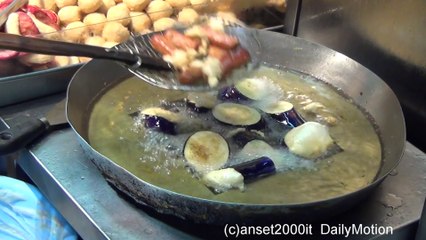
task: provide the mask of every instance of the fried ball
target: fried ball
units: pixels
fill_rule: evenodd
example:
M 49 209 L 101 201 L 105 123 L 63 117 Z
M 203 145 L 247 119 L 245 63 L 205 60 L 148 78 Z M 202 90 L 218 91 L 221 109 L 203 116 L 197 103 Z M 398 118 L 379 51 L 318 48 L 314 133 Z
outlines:
M 146 30 L 150 28 L 152 24 L 151 20 L 148 16 L 148 15 L 142 12 L 130 12 L 131 20 L 130 27 L 133 32 L 136 32 L 141 33 Z
M 177 21 L 171 18 L 162 18 L 155 21 L 154 20 L 153 24 L 154 31 L 162 31 L 168 28 L 169 28 L 173 27 L 176 22 Z
M 124 1 L 120 0 L 115 0 L 116 3 L 122 3 Z
M 208 0 L 189 0 L 192 6 L 195 10 L 201 10 L 206 8 L 209 2 Z
M 103 46 L 105 48 L 111 48 L 119 44 L 118 42 L 114 42 L 108 41 L 104 43 Z
M 107 20 L 105 15 L 101 13 L 90 13 L 84 17 L 83 21 L 89 29 L 91 33 L 92 33 L 95 35 L 101 35 L 106 21 Z
M 28 3 L 30 5 L 32 5 L 40 7 L 40 8 L 49 10 L 56 11 L 57 9 L 57 3 L 56 5 L 55 0 L 29 0 Z
M 58 16 L 60 20 L 60 22 L 64 25 L 66 25 L 72 22 L 79 21 L 81 21 L 81 15 L 80 8 L 77 6 L 65 6 L 58 11 Z
M 99 9 L 102 4 L 102 0 L 78 0 L 78 5 L 81 11 L 86 14 L 94 12 L 98 9 Z
M 150 2 L 150 0 L 123 0 L 123 3 L 132 11 L 142 11 L 147 7 Z
M 190 4 L 189 0 L 164 0 L 168 3 L 174 8 L 176 8 L 180 9 L 189 5 L 190 5 Z
M 161 18 L 165 18 L 169 17 L 173 14 L 173 10 L 172 6 L 168 3 L 162 0 L 153 0 L 155 1 L 151 1 L 151 2 L 146 9 L 146 11 L 153 22 Z
M 55 2 L 58 7 L 58 8 L 62 8 L 66 6 L 72 6 L 77 5 L 77 0 L 55 0 Z
M 93 37 L 89 37 L 85 39 L 84 43 L 87 45 L 98 46 L 102 47 L 105 43 L 105 39 L 99 36 L 91 36 Z
M 107 22 L 104 27 L 102 34 L 102 36 L 106 41 L 117 42 L 122 42 L 128 39 L 130 35 L 128 29 L 121 24 L 117 22 Z
M 110 21 L 116 21 L 120 23 L 124 26 L 127 26 L 130 22 L 130 12 L 126 5 L 122 3 L 120 4 L 119 4 L 110 8 L 107 13 L 107 20 Z
M 112 7 L 116 5 L 116 2 L 113 0 L 102 0 L 102 3 L 98 10 L 98 12 L 105 14 L 106 14 L 108 10 Z
M 82 42 L 89 36 L 88 29 L 84 23 L 80 21 L 76 21 L 76 22 L 69 23 L 64 30 L 63 35 L 63 36 L 66 41 L 75 42 Z
M 178 14 L 178 21 L 185 24 L 191 24 L 195 22 L 199 16 L 197 12 L 194 9 L 190 8 L 183 8 Z

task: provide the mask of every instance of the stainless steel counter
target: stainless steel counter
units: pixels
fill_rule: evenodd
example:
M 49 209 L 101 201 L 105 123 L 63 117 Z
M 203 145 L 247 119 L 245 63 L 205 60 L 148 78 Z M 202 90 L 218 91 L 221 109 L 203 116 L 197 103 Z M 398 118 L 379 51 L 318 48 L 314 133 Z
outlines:
M 189 223 L 177 218 L 158 214 L 153 210 L 143 206 L 137 206 L 120 195 L 108 184 L 89 159 L 85 157 L 71 129 L 63 129 L 46 135 L 40 139 L 26 150 L 21 151 L 18 163 L 45 195 L 70 223 L 83 239 L 167 239 L 224 238 L 223 228 Z M 331 224 L 344 224 L 361 223 L 365 225 L 377 224 L 383 226 L 392 226 L 394 230 L 393 236 L 387 236 L 383 239 L 413 239 L 426 194 L 426 155 L 408 142 L 404 156 L 398 167 L 378 188 L 370 197 L 353 209 L 329 222 Z M 32 102 L 0 109 L 0 114 L 7 121 L 17 114 L 23 114 L 41 117 L 49 107 L 63 96 L 53 96 Z M 371 236 L 354 236 L 347 239 L 382 239 Z M 317 234 L 313 239 L 319 239 Z

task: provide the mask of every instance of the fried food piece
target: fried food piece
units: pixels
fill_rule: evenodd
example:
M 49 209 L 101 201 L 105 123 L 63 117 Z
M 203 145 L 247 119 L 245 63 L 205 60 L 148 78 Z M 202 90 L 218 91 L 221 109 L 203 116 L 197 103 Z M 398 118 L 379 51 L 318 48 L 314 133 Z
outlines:
M 199 15 L 193 8 L 183 8 L 178 14 L 178 21 L 185 24 L 192 24 L 198 19 Z
M 137 11 L 139 12 L 144 10 L 148 5 L 151 1 L 149 0 L 123 0 L 123 3 L 128 7 L 130 11 Z
M 151 2 L 146 9 L 146 11 L 149 16 L 153 22 L 154 22 L 162 18 L 166 18 L 170 17 L 173 13 L 173 9 L 171 5 L 168 3 L 162 0 L 153 0 L 155 1 L 151 1 Z
M 127 40 L 130 36 L 129 30 L 121 24 L 117 22 L 107 22 L 104 27 L 102 34 L 102 36 L 106 41 L 115 42 L 123 42 Z
M 79 21 L 81 21 L 82 17 L 82 15 L 79 7 L 77 6 L 65 6 L 58 11 L 58 16 L 60 20 L 60 22 L 64 25 L 66 25 L 72 22 Z
M 130 24 L 130 11 L 125 4 L 121 3 L 122 4 L 119 4 L 110 8 L 107 13 L 107 20 L 110 21 L 115 21 L 120 23 L 124 26 L 126 26 Z
M 165 17 L 166 18 L 157 19 L 159 20 L 154 21 L 153 25 L 154 31 L 162 31 L 166 29 L 170 28 L 174 26 L 176 22 L 174 19 Z
M 147 14 L 143 12 L 130 12 L 131 21 L 130 26 L 131 30 L 134 32 L 140 33 L 144 33 L 147 29 L 148 31 L 152 25 L 152 21 L 151 20 Z
M 83 22 L 84 23 L 88 26 L 90 32 L 95 35 L 101 35 L 106 21 L 107 21 L 107 19 L 105 15 L 101 13 L 90 13 L 84 17 Z

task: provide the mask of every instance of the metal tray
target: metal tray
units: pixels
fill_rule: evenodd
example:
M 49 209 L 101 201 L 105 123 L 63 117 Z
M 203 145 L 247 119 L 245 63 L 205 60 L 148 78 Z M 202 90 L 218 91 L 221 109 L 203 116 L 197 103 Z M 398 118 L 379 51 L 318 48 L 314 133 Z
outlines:
M 74 74 L 83 64 L 75 64 L 64 67 L 47 69 L 47 70 L 33 72 L 0 78 L 0 107 L 48 95 L 60 92 L 65 91 L 69 82 Z

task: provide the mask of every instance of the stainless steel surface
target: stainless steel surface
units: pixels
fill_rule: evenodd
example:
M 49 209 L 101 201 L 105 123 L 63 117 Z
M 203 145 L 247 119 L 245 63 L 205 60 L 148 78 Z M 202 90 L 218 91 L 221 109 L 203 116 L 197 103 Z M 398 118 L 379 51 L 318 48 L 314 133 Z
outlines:
M 216 239 L 223 238 L 223 230 L 219 228 L 211 228 L 183 222 L 179 219 L 175 219 L 156 214 L 146 208 L 138 208 L 119 196 L 106 182 L 100 173 L 89 159 L 85 158 L 73 132 L 68 130 L 53 133 L 31 148 L 31 153 L 24 153 L 18 163 L 28 174 L 47 197 L 72 225 L 84 239 L 191 239 L 197 237 L 208 238 L 217 237 Z M 426 194 L 424 185 L 426 170 L 426 158 L 424 154 L 410 144 L 408 144 L 402 161 L 393 174 L 387 178 L 369 198 L 350 211 L 335 218 L 331 223 L 361 223 L 365 225 L 376 224 L 395 227 L 395 239 L 412 239 L 413 232 L 403 232 L 404 228 L 413 228 L 419 218 L 423 200 Z M 403 199 L 401 206 L 392 205 L 389 196 Z M 370 239 L 370 237 L 354 236 L 351 239 Z
M 426 50 L 426 30 L 425 26 L 426 20 L 426 0 L 410 0 L 406 1 L 390 0 L 378 0 L 374 1 L 362 0 L 350 0 L 346 1 L 332 0 L 303 0 L 298 27 L 297 36 L 322 44 L 345 54 L 359 62 L 371 70 L 384 80 L 395 92 L 403 108 L 407 123 L 408 139 L 421 149 L 426 150 L 426 140 L 422 132 L 417 129 L 426 122 Z
M 31 178 L 43 193 L 64 216 L 84 239 L 173 239 L 214 238 L 219 239 L 224 237 L 222 228 L 213 228 L 186 223 L 176 219 L 157 214 L 147 208 L 138 207 L 124 199 L 108 185 L 103 177 L 90 160 L 85 157 L 75 135 L 72 130 L 68 129 L 54 132 L 32 145 L 29 152 L 24 149 L 18 163 Z M 376 238 L 371 236 L 353 236 L 347 239 L 387 239 L 410 240 L 414 238 L 424 199 L 426 195 L 425 181 L 426 171 L 426 155 L 408 142 L 404 154 L 399 165 L 367 199 L 351 210 L 333 219 L 329 224 L 335 223 L 350 224 L 354 223 L 375 224 L 394 227 L 394 235 Z M 23 114 L 35 117 L 43 116 L 64 95 L 57 95 L 26 103 L 0 109 L 0 115 L 10 119 L 19 114 Z M 320 239 L 317 234 L 311 239 Z M 0 129 L 5 128 L 1 122 Z
M 247 221 L 254 222 L 269 220 L 276 218 L 297 220 L 304 219 L 308 215 L 313 219 L 327 218 L 350 207 L 368 195 L 387 175 L 398 163 L 403 151 L 405 143 L 405 127 L 402 112 L 398 101 L 388 86 L 379 78 L 361 65 L 343 55 L 332 50 L 310 42 L 290 36 L 277 33 L 245 29 L 240 31 L 249 31 L 244 35 L 254 35 L 258 40 L 261 51 L 256 49 L 251 49 L 258 59 L 272 65 L 282 66 L 314 76 L 331 84 L 352 98 L 354 102 L 370 113 L 380 130 L 380 135 L 383 148 L 383 164 L 375 181 L 371 184 L 359 190 L 346 195 L 321 201 L 302 204 L 242 204 L 221 202 L 202 199 L 174 192 L 155 186 L 136 177 L 129 171 L 118 165 L 92 148 L 88 142 L 87 133 L 87 119 L 84 113 L 90 112 L 90 106 L 104 89 L 120 80 L 130 77 L 128 73 L 117 65 L 103 61 L 93 61 L 81 68 L 74 77 L 68 89 L 67 116 L 71 126 L 79 135 L 79 139 L 87 155 L 104 174 L 108 181 L 140 203 L 149 205 L 162 213 L 167 213 L 197 222 L 211 223 Z M 109 71 L 97 72 L 95 79 L 93 73 L 102 66 Z
M 78 64 L 76 65 L 72 65 L 65 67 L 52 69 L 24 74 L 20 74 L 15 76 L 0 78 L 0 107 L 1 107 L 45 96 L 56 93 L 65 91 L 66 88 L 71 78 L 77 69 L 83 65 Z
M 287 0 L 287 8 L 284 20 L 284 30 L 283 28 L 284 33 L 289 34 L 295 36 L 297 35 L 297 28 L 301 5 L 302 0 Z

